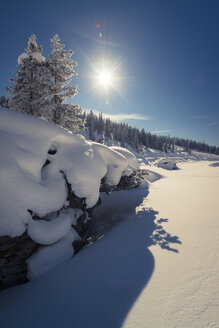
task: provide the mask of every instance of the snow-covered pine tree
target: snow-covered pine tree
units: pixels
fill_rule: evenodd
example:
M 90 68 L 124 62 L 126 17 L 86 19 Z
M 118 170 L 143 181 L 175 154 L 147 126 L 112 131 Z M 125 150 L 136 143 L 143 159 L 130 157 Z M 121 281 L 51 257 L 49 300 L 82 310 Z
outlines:
M 10 81 L 15 84 L 6 88 L 10 96 L 8 102 L 9 108 L 22 112 L 37 116 L 41 116 L 46 107 L 46 106 L 49 101 L 49 92 L 48 94 L 50 79 L 49 72 L 46 64 L 45 59 L 42 54 L 42 46 L 38 46 L 36 40 L 36 36 L 32 35 L 29 39 L 27 49 L 25 49 L 26 52 L 21 54 L 18 58 L 18 66 L 19 68 L 17 72 L 15 72 L 16 78 L 11 78 Z
M 90 122 L 89 129 L 89 139 L 93 141 L 95 140 L 95 136 L 94 129 L 95 131 L 94 122 L 94 115 L 92 110 L 91 109 L 89 116 L 89 124 Z
M 72 60 L 71 58 L 74 52 L 71 50 L 64 50 L 64 45 L 60 43 L 59 35 L 58 37 L 57 33 L 51 40 L 51 44 L 52 50 L 49 55 L 48 64 L 52 78 L 52 84 L 50 90 L 51 101 L 49 107 L 49 111 L 51 114 L 50 120 L 57 124 L 59 124 L 72 130 L 75 131 L 79 130 L 84 124 L 82 116 L 82 112 L 81 107 L 77 105 L 73 105 L 65 102 L 67 98 L 71 98 L 77 94 L 77 89 L 78 89 L 76 85 L 68 85 L 71 81 L 72 76 L 77 75 L 74 69 L 75 66 L 77 66 L 77 62 Z
M 79 105 L 67 104 L 62 104 L 61 108 L 62 110 L 61 118 L 60 122 L 61 126 L 62 126 L 73 132 L 77 132 L 85 129 L 85 119 L 83 115 L 81 114 L 83 110 L 82 109 Z

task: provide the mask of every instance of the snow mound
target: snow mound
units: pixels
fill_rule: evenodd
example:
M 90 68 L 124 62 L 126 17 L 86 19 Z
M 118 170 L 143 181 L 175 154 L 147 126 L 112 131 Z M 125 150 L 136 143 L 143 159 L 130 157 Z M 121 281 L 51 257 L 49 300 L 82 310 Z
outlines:
M 132 170 L 136 171 L 139 170 L 139 165 L 138 161 L 136 157 L 133 153 L 126 149 L 121 147 L 117 147 L 113 146 L 115 147 L 111 147 L 109 148 L 115 151 L 124 156 L 128 163 L 128 167 L 126 171 L 124 172 L 127 176 L 131 174 L 134 171 Z
M 72 244 L 75 239 L 73 228 L 67 236 L 58 242 L 53 245 L 41 248 L 33 255 L 27 260 L 28 264 L 28 279 L 31 280 L 50 270 L 63 263 L 74 255 L 74 249 L 72 246 Z
M 178 169 L 178 168 L 175 161 L 168 158 L 164 158 L 160 159 L 154 163 L 156 166 L 164 169 L 171 170 Z
M 55 243 L 56 242 L 64 237 L 70 232 L 71 228 L 71 221 L 70 217 L 64 214 L 62 215 L 61 215 L 57 218 L 51 221 L 39 220 L 32 220 L 29 222 L 28 229 L 28 234 L 31 238 L 31 239 L 37 243 L 46 245 Z
M 103 177 L 108 185 L 116 185 L 124 174 L 129 172 L 137 167 L 134 156 L 130 152 L 120 149 L 112 149 L 97 143 L 87 142 L 82 136 L 72 134 L 61 128 L 44 120 L 0 107 L 0 136 L 1 140 L 0 149 L 1 153 L 0 172 L 0 236 L 7 235 L 13 237 L 22 235 L 27 230 L 31 238 L 37 242 L 44 244 L 50 244 L 64 237 L 69 231 L 70 223 L 68 218 L 59 217 L 55 222 L 34 222 L 32 218 L 33 214 L 44 219 L 48 214 L 62 209 L 66 202 L 68 191 L 66 180 L 77 197 L 84 198 L 88 209 L 98 202 L 100 184 Z M 44 229 L 51 232 L 42 234 Z M 58 225 L 63 225 L 61 230 Z
M 219 162 L 217 162 L 209 164 L 209 166 L 215 167 L 219 167 Z

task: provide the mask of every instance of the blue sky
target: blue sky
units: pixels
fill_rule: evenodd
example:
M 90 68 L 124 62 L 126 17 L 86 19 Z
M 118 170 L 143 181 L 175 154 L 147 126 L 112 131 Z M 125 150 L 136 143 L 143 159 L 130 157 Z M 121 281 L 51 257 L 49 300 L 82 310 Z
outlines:
M 50 38 L 57 32 L 67 49 L 72 48 L 75 52 L 73 59 L 78 61 L 77 71 L 79 75 L 72 81 L 79 86 L 79 92 L 72 101 L 86 108 L 101 111 L 118 119 L 122 119 L 134 126 L 150 131 L 162 131 L 166 134 L 202 141 L 219 146 L 219 1 L 184 0 L 104 1 L 76 1 L 72 0 L 54 1 L 14 1 L 1 1 L 0 8 L 1 12 L 0 29 L 1 50 L 0 55 L 1 67 L 0 82 L 0 94 L 6 94 L 5 88 L 9 83 L 9 77 L 13 76 L 12 72 L 16 69 L 17 57 L 25 48 L 29 36 L 35 33 L 39 44 L 43 45 L 45 58 L 50 51 Z M 106 91 L 101 86 L 94 88 L 96 82 L 89 77 L 97 75 L 96 69 L 100 69 L 103 60 L 108 69 L 114 71 L 114 88 L 110 88 Z M 102 38 L 97 34 L 101 32 Z M 100 28 L 95 27 L 99 24 Z

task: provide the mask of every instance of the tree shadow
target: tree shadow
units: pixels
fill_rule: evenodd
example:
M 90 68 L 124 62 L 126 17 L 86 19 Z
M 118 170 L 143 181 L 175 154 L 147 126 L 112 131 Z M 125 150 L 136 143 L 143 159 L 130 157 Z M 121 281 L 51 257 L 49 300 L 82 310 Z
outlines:
M 151 237 L 153 246 L 154 245 L 158 245 L 163 249 L 164 249 L 178 253 L 179 252 L 178 249 L 174 248 L 169 245 L 173 244 L 182 244 L 182 242 L 180 241 L 178 236 L 173 236 L 165 230 L 161 224 L 161 223 L 166 222 L 168 222 L 168 219 L 161 219 L 163 218 L 160 219 L 155 221 L 155 228 Z
M 158 212 L 150 208 L 137 210 L 137 207 L 141 205 L 148 193 L 148 187 L 146 185 L 135 190 L 114 192 L 109 196 L 102 195 L 104 205 L 97 210 L 97 224 L 94 228 L 93 238 L 98 240 L 74 256 L 72 260 L 50 272 L 27 284 L 2 292 L 0 304 L 1 312 L 1 327 L 13 327 L 24 322 L 26 326 L 37 327 L 72 327 L 83 328 L 87 327 L 96 328 L 116 328 L 121 327 L 127 315 L 138 297 L 149 281 L 154 269 L 154 258 L 148 247 L 155 244 L 167 250 L 176 252 L 177 250 L 172 248 L 171 244 L 180 243 L 179 238 L 166 232 L 161 224 L 168 219 L 156 219 Z M 12 316 L 12 312 L 17 314 Z M 17 301 L 21 298 L 22 302 Z
M 140 188 L 133 192 L 133 190 L 115 192 L 109 196 L 104 194 L 102 196 L 103 206 L 98 208 L 96 212 L 96 220 L 92 228 L 93 232 L 92 236 L 94 241 L 102 237 L 114 227 L 129 218 L 135 219 L 145 219 L 147 223 L 143 232 L 145 235 L 145 244 L 148 247 L 152 245 L 159 245 L 161 248 L 178 253 L 178 249 L 171 247 L 171 244 L 182 244 L 178 236 L 173 236 L 165 230 L 162 224 L 168 222 L 167 218 L 163 218 L 157 219 L 158 212 L 150 208 L 143 208 L 136 212 L 136 208 L 140 205 L 147 196 L 149 192 L 148 187 L 145 186 L 144 188 Z M 135 196 L 129 197 L 129 193 Z

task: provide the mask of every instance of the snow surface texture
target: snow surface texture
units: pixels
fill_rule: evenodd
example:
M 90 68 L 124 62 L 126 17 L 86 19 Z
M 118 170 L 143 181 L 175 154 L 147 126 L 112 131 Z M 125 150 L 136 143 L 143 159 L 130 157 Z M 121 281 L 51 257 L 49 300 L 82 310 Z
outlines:
M 134 190 L 113 192 L 98 209 L 98 217 L 103 218 L 104 224 L 99 229 L 99 233 L 106 236 L 80 252 L 70 261 L 25 285 L 15 287 L 1 292 L 0 303 L 0 316 L 1 328 L 26 327 L 37 328 L 58 327 L 128 328 L 219 328 L 219 302 L 218 223 L 219 167 L 209 167 L 209 162 L 179 163 L 180 170 L 168 171 L 154 166 L 155 175 L 149 174 L 149 178 L 156 182 L 149 184 L 150 194 L 146 183 Z M 117 219 L 121 223 L 115 226 Z M 161 174 L 166 177 L 158 179 Z M 110 222 L 104 219 L 107 215 Z
M 6 109 L 0 108 L 0 135 L 1 141 L 0 150 L 1 154 L 0 173 L 0 236 L 7 235 L 13 237 L 22 235 L 27 228 L 29 234 L 34 240 L 43 244 L 50 244 L 64 237 L 70 231 L 70 222 L 68 218 L 60 218 L 53 222 L 43 222 L 39 223 L 33 222 L 31 212 L 40 217 L 44 217 L 49 213 L 59 210 L 64 206 L 67 196 L 66 178 L 75 195 L 85 199 L 88 208 L 93 207 L 98 200 L 100 183 L 103 176 L 109 185 L 117 185 L 123 173 L 130 169 L 130 155 L 125 155 L 98 143 L 86 142 L 83 137 L 68 133 L 63 129 L 40 119 Z M 45 229 L 45 233 L 41 232 Z

